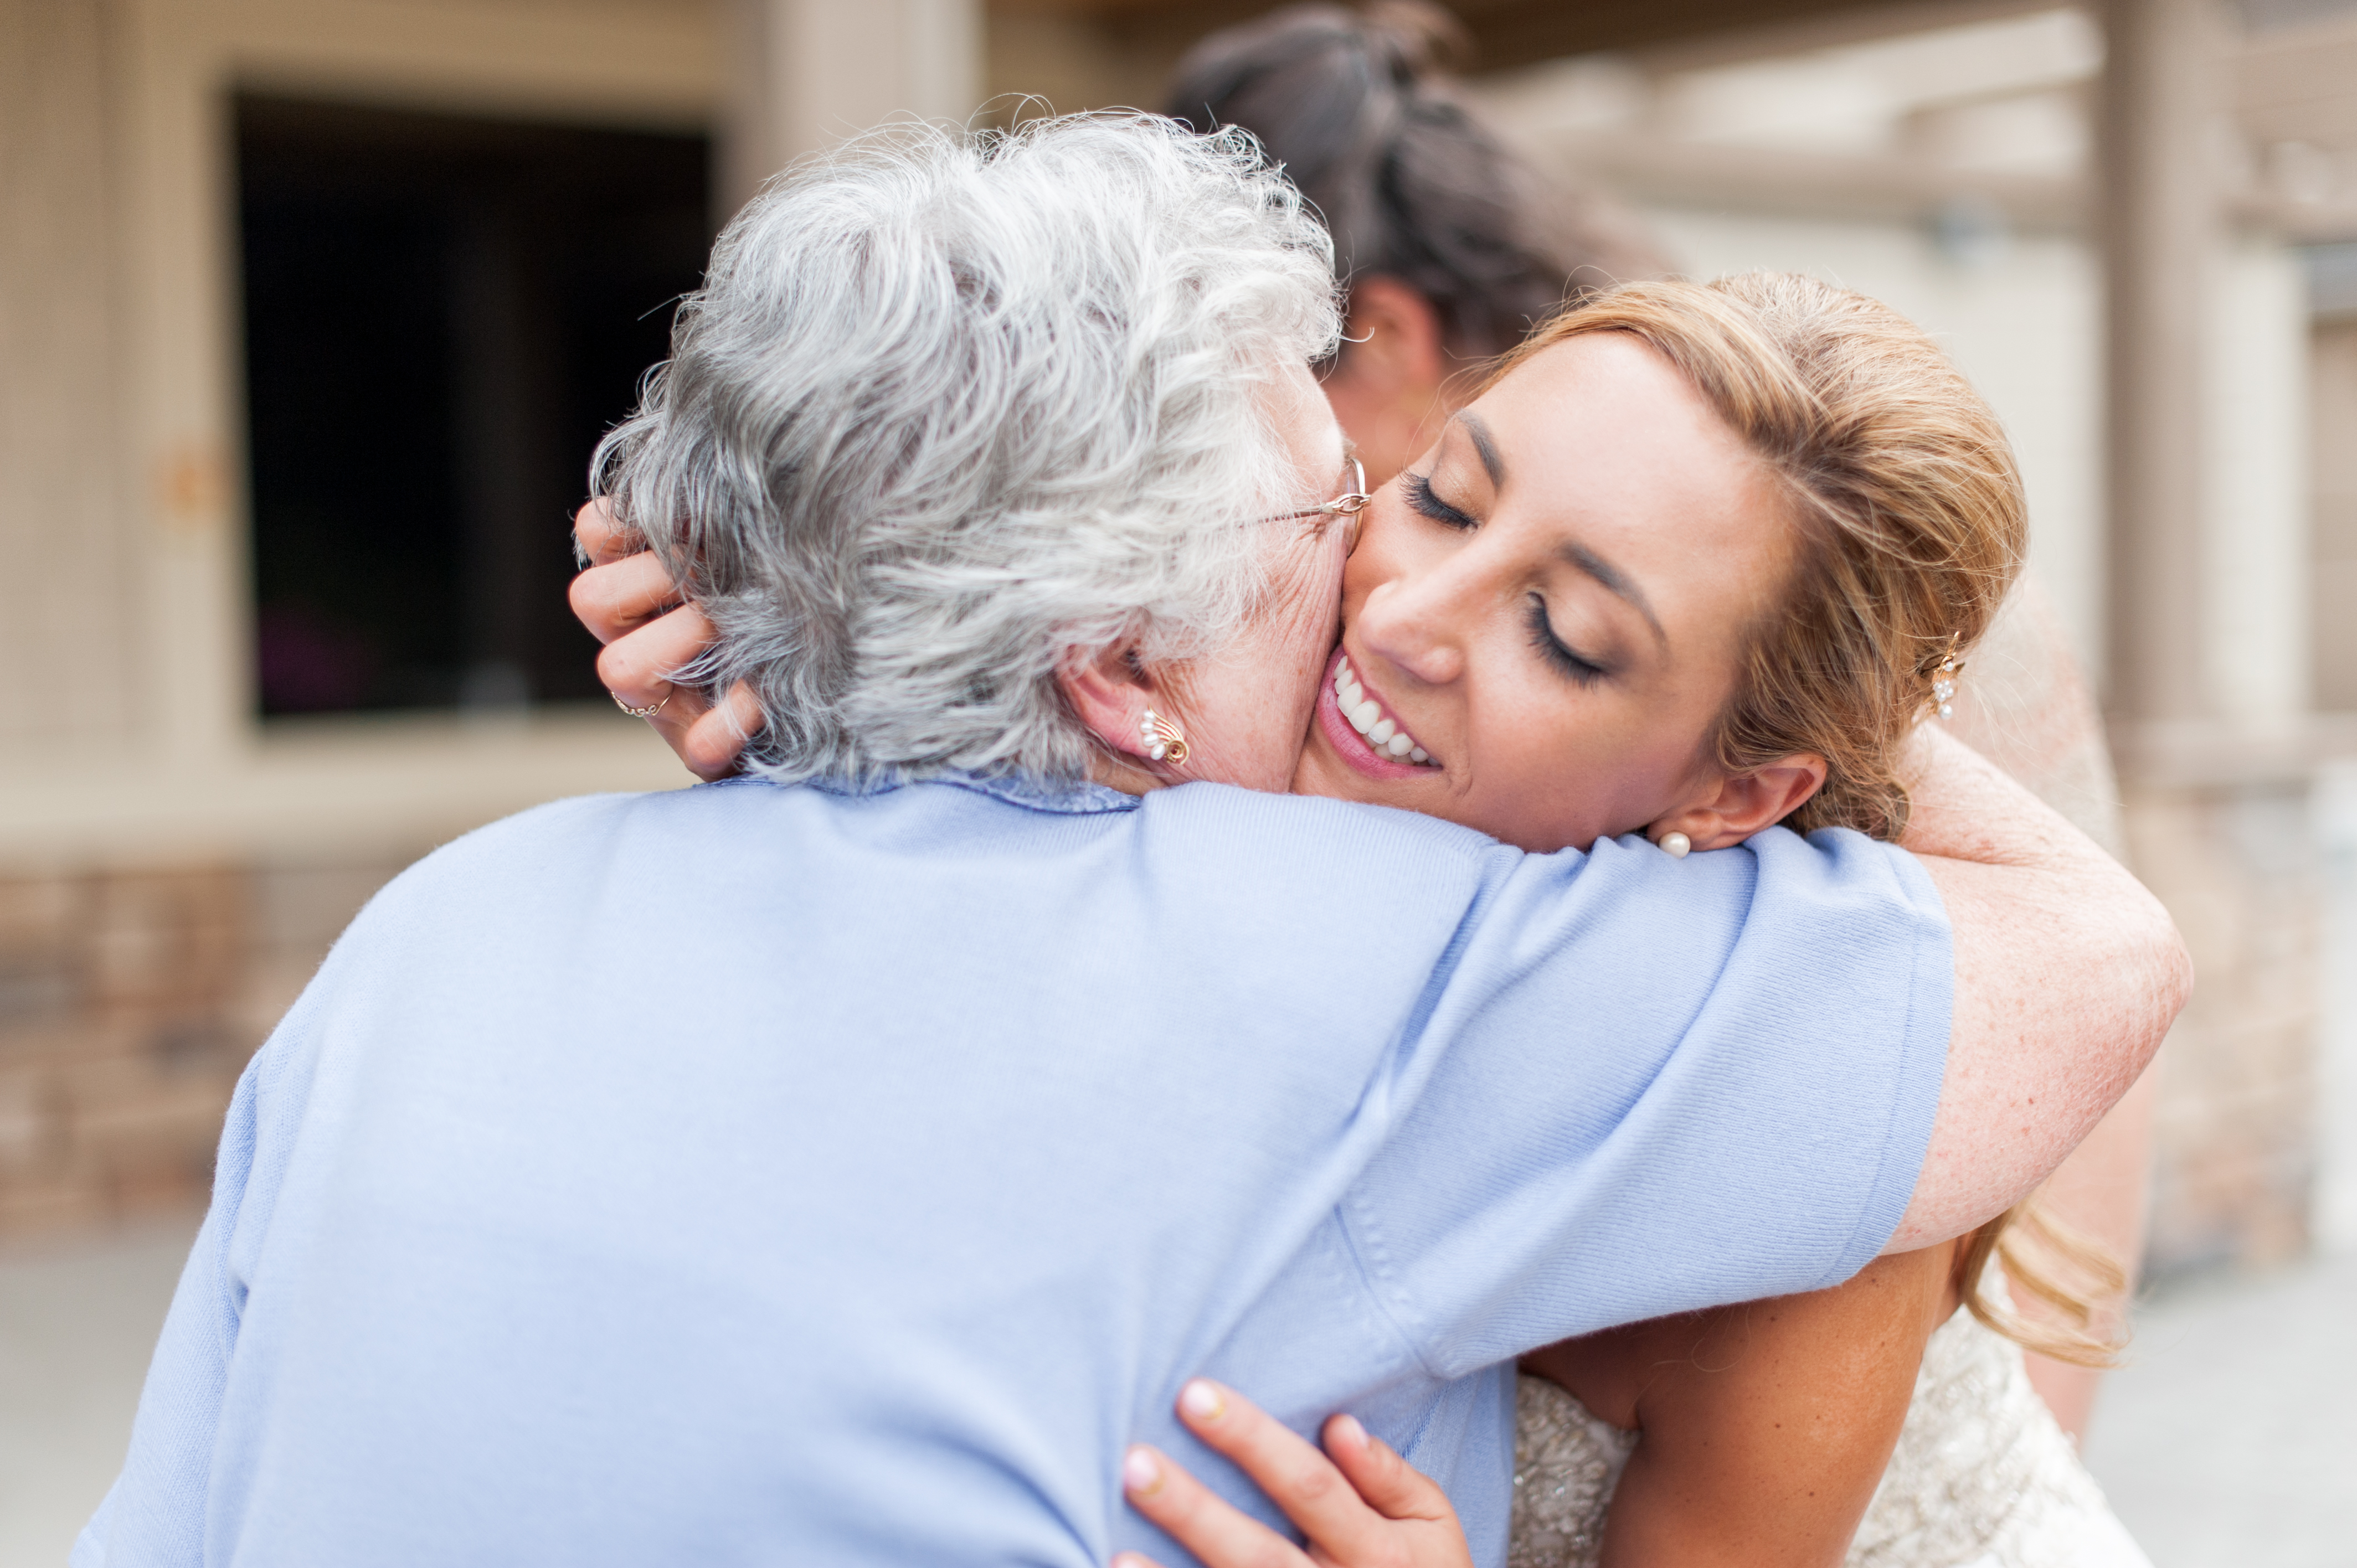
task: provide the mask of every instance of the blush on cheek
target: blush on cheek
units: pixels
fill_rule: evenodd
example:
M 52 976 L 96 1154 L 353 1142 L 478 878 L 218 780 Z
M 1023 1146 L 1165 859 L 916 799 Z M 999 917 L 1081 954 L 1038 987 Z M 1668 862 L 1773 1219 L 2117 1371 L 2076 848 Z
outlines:
M 1598 722 L 1536 730 L 1518 729 L 1504 737 L 1492 731 L 1478 762 L 1491 788 L 1459 820 L 1530 853 L 1551 853 L 1566 848 L 1587 851 L 1597 840 L 1642 832 L 1649 823 L 1692 796 L 1687 785 L 1695 760 L 1684 737 L 1636 717 L 1623 725 L 1599 714 Z

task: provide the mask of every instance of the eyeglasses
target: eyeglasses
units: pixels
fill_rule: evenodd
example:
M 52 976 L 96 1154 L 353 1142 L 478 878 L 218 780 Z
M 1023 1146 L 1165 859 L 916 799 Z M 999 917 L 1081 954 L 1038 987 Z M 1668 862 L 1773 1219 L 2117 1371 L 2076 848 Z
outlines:
M 1318 521 L 1321 530 L 1326 521 L 1339 518 L 1351 520 L 1352 533 L 1350 543 L 1355 547 L 1357 520 L 1372 499 L 1365 488 L 1365 478 L 1362 464 L 1355 457 L 1346 458 L 1343 473 L 1344 490 L 1332 499 L 1314 508 L 1266 517 L 1258 521 L 1269 522 L 1314 519 Z

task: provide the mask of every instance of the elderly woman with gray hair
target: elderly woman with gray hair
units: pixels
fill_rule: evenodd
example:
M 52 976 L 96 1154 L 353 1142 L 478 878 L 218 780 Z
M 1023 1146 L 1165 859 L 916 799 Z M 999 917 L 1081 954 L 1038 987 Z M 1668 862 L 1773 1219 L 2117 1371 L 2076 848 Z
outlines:
M 1234 1503 L 1267 1508 L 1188 1438 L 1173 1404 L 1198 1372 L 1251 1391 L 1297 1425 L 1342 1408 L 1448 1487 L 1481 1563 L 1503 1553 L 1514 1356 L 1610 1323 L 1816 1286 L 1984 1222 L 2034 1186 L 2143 1065 L 2182 993 L 2181 955 L 2165 917 L 2101 854 L 1957 748 L 1931 742 L 1913 779 L 1910 846 L 1773 828 L 1825 780 L 1823 758 L 1773 757 L 1730 775 L 1634 746 L 1607 768 L 1554 745 L 1562 723 L 1677 725 L 1695 748 L 1784 546 L 1753 520 L 1760 475 L 1675 368 L 1621 332 L 1545 348 L 1453 429 L 1436 508 L 1486 473 L 1636 522 L 1620 565 L 1500 515 L 1482 549 L 1545 548 L 1601 598 L 1526 565 L 1485 649 L 1534 665 L 1480 669 L 1521 707 L 1460 730 L 1408 688 L 1451 679 L 1444 650 L 1361 636 L 1405 606 L 1477 602 L 1440 560 L 1351 596 L 1352 634 L 1335 649 L 1339 580 L 1364 499 L 1308 368 L 1337 330 L 1324 235 L 1248 145 L 1142 119 L 1073 119 L 979 140 L 917 131 L 858 145 L 776 185 L 731 225 L 642 409 L 606 454 L 615 506 L 720 628 L 705 678 L 748 683 L 763 709 L 752 777 L 675 794 L 564 801 L 484 830 L 414 866 L 364 910 L 239 1086 L 211 1207 L 165 1329 L 124 1475 L 78 1547 L 76 1563 L 413 1563 L 430 1560 L 1099 1563 L 1115 1545 L 1172 1548 L 1121 1506 L 1124 1443 L 1195 1455 Z M 1278 795 L 1299 768 L 1475 813 L 1489 832 L 1380 805 Z M 1386 491 L 1353 571 L 1430 545 Z M 1689 290 L 1653 307 L 1731 322 L 1744 306 Z

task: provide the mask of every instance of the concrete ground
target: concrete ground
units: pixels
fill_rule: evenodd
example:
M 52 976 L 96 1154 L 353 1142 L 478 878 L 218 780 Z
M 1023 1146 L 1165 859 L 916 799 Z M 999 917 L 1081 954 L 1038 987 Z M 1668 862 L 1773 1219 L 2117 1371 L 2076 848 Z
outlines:
M 63 1563 L 78 1532 L 110 1485 L 122 1460 L 147 1360 L 196 1227 L 192 1220 L 69 1247 L 17 1248 L 0 1254 L 0 1568 L 50 1568 Z
M 2088 1439 L 2086 1459 L 2120 1516 L 2159 1568 L 2357 1568 L 2357 1251 L 2341 1251 L 2260 1276 L 2233 1276 L 2193 1282 L 2162 1294 L 2139 1313 L 2128 1366 L 2107 1380 Z
M 2141 1313 L 2133 1364 L 2105 1390 L 2090 1442 L 2090 1462 L 2117 1509 L 2160 1568 L 2357 1568 L 2357 1251 L 2344 1251 L 2266 1275 L 2201 1281 L 2163 1294 Z M 176 1226 L 64 1250 L 0 1253 L 0 1568 L 49 1568 L 60 1563 L 118 1467 L 151 1346 L 192 1232 Z

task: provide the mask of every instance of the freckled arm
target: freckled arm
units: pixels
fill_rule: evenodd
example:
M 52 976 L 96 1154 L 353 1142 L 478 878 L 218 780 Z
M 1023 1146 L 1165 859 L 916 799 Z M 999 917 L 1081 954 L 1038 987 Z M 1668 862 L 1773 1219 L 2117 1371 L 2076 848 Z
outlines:
M 1946 906 L 1954 935 L 1955 995 L 1947 1066 L 1929 1152 L 1912 1199 L 1887 1251 L 1907 1251 L 1959 1235 L 2002 1212 L 2041 1183 L 2136 1082 L 2190 992 L 2190 962 L 2171 920 L 2154 897 L 2095 843 L 1960 742 L 1927 725 L 1913 743 L 1909 781 L 1915 806 L 1903 846 L 1921 855 Z

